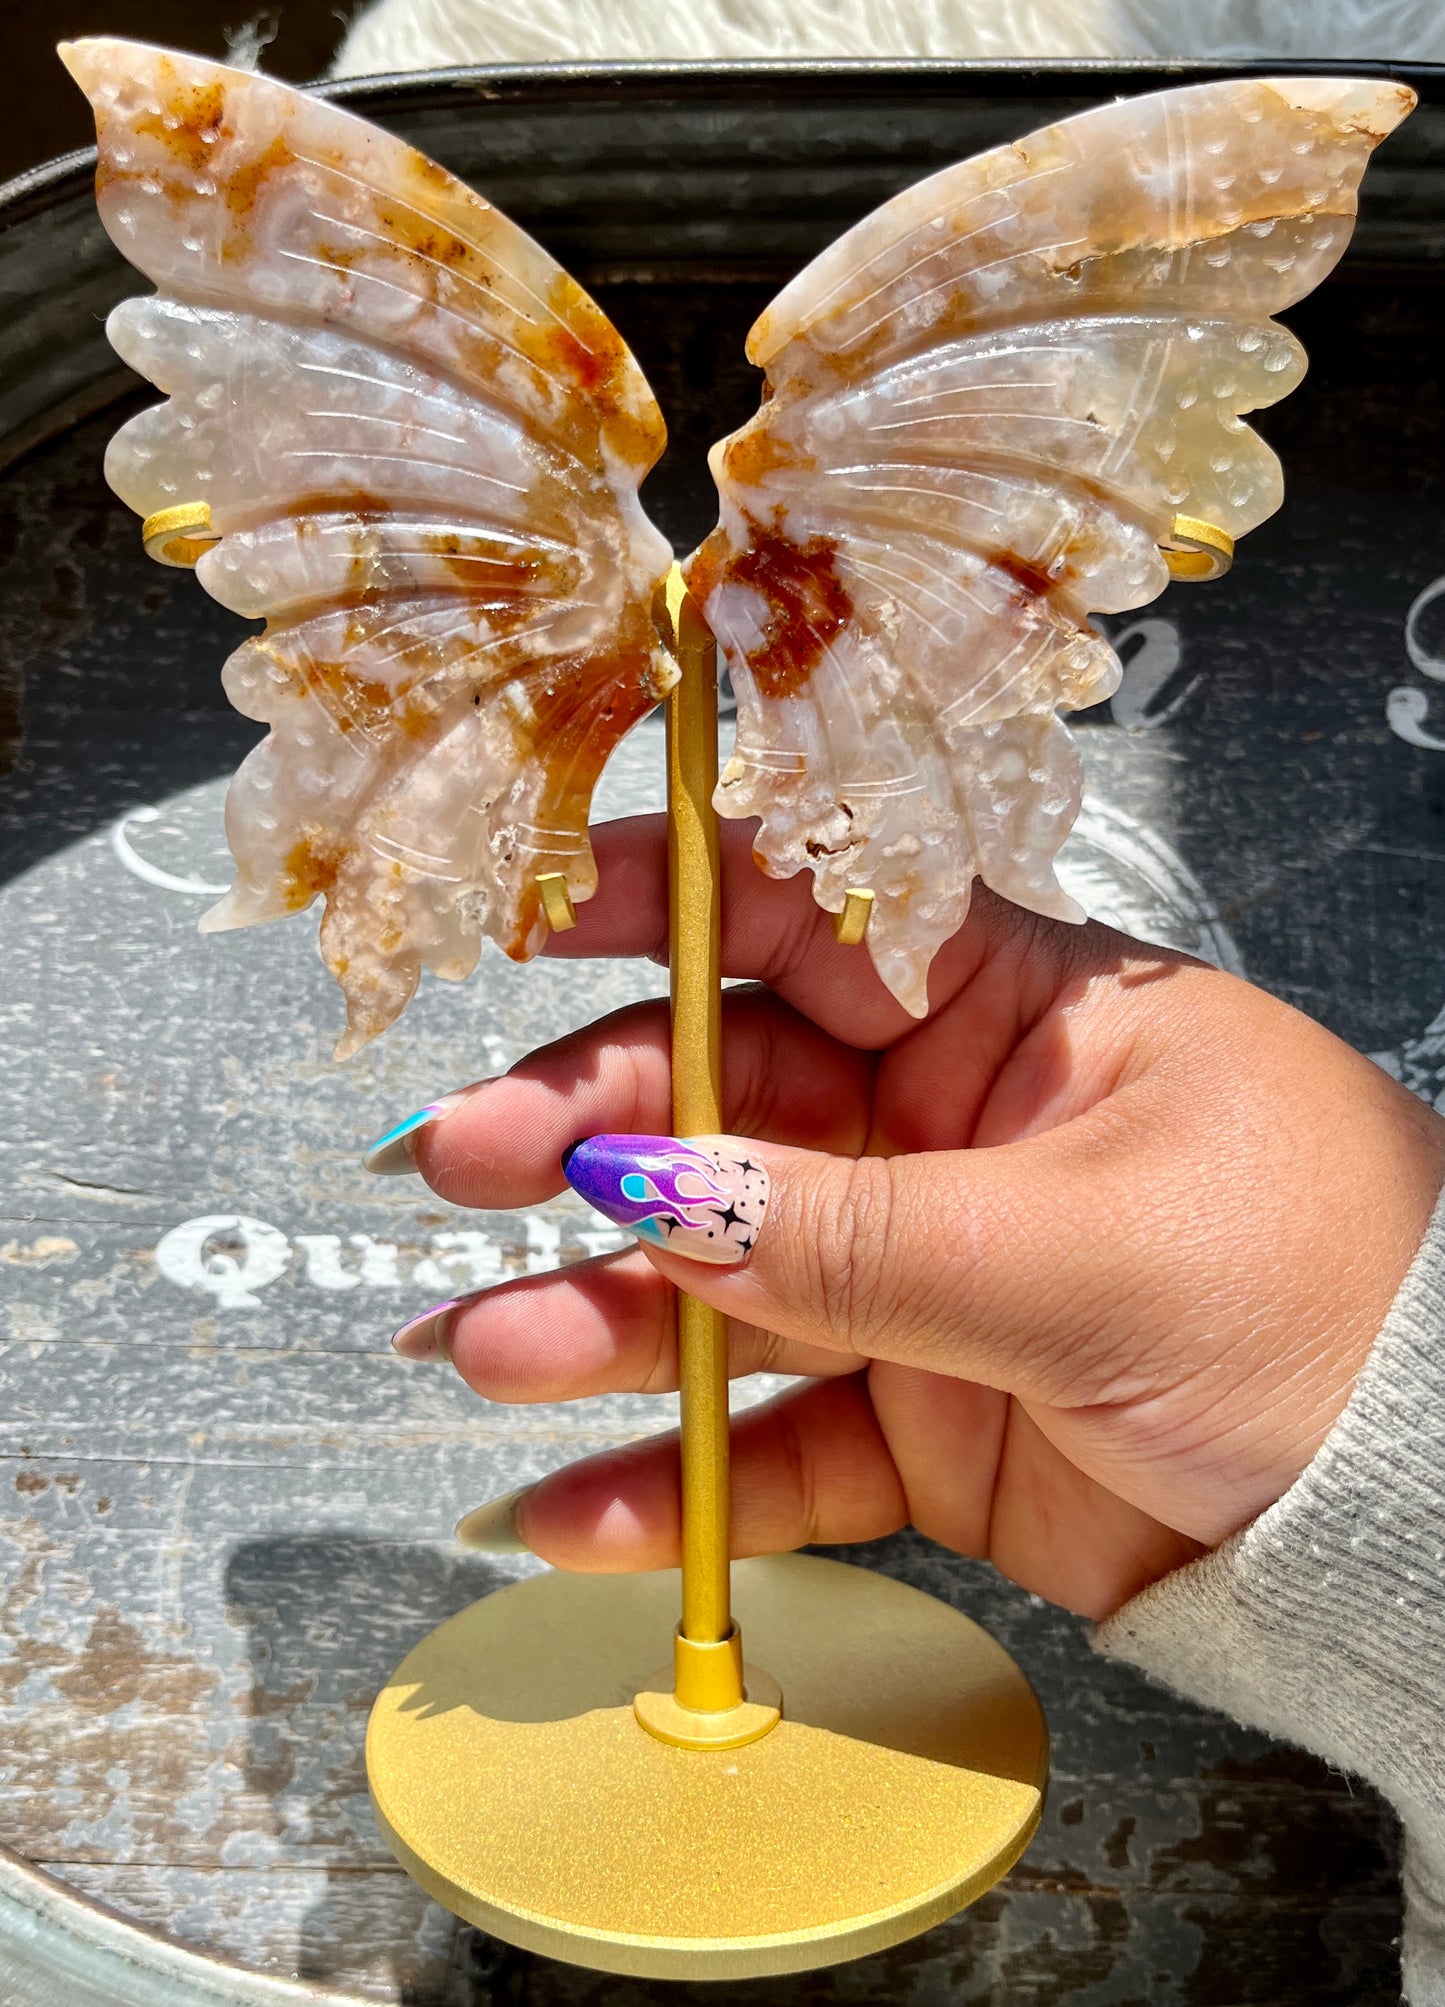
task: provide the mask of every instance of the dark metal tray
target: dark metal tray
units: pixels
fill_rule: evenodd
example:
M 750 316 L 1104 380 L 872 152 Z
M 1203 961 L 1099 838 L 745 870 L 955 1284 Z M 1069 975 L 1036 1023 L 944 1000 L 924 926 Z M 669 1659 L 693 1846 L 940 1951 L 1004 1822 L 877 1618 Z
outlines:
M 631 1397 L 530 1411 L 489 1408 L 386 1348 L 391 1323 L 455 1285 L 587 1252 L 593 1228 L 570 1203 L 481 1221 L 360 1173 L 357 1149 L 404 1111 L 658 982 L 655 969 L 486 965 L 464 989 L 431 986 L 397 1033 L 342 1072 L 326 1059 L 340 1013 L 306 923 L 201 941 L 192 921 L 225 873 L 217 815 L 224 778 L 255 733 L 225 706 L 216 671 L 245 626 L 141 555 L 134 521 L 101 484 L 103 442 L 141 393 L 104 346 L 100 317 L 139 284 L 95 222 L 84 155 L 0 190 L 0 1097 L 1 1468 L 0 1780 L 0 1988 L 8 2002 L 365 1999 L 445 2003 L 659 2000 L 693 1990 L 603 1980 L 490 1945 L 431 1907 L 391 1864 L 367 1811 L 360 1746 L 370 1695 L 413 1638 L 506 1572 L 449 1545 L 458 1512 L 583 1450 L 662 1423 L 668 1404 Z M 1231 965 L 1314 1013 L 1428 1095 L 1445 1087 L 1445 949 L 1433 936 L 1445 866 L 1445 706 L 1429 700 L 1445 669 L 1445 73 L 1403 69 L 1423 104 L 1371 168 L 1357 241 L 1338 276 L 1288 317 L 1313 357 L 1305 386 L 1261 423 L 1287 466 L 1286 508 L 1246 544 L 1231 580 L 1109 624 L 1129 667 L 1121 695 L 1080 723 L 1092 794 L 1069 869 L 1093 909 Z M 846 65 L 471 72 L 351 85 L 335 93 L 456 168 L 542 238 L 600 297 L 644 362 L 674 433 L 646 499 L 681 549 L 713 519 L 702 451 L 756 402 L 741 340 L 758 307 L 796 266 L 866 208 L 933 167 L 1100 99 L 1218 70 Z M 1395 2001 L 1398 1911 L 1391 1821 L 1366 1791 L 1090 1658 L 1080 1625 L 909 1535 L 861 1557 L 960 1603 L 998 1631 L 1038 1684 L 1056 1732 L 1055 1784 L 1041 1836 L 1005 1886 L 921 1941 L 835 1974 L 734 1988 L 738 1999 L 1285 2004 Z M 604 814 L 659 800 L 659 734 L 644 726 L 608 778 Z

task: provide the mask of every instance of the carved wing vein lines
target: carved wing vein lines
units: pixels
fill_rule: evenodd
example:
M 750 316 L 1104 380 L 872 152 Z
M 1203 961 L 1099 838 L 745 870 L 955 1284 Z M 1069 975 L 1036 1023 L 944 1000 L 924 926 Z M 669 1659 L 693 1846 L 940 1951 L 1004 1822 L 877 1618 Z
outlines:
M 398 385 L 394 382 L 389 383 L 383 378 L 372 376 L 363 371 L 347 369 L 338 365 L 321 363 L 313 360 L 303 359 L 297 365 L 300 373 L 335 377 L 353 381 L 391 396 L 397 395 Z M 408 393 L 421 402 L 437 402 L 434 394 L 412 390 Z M 352 337 L 360 342 L 367 338 Z
M 1006 222 L 1017 220 L 1017 208 L 1007 204 L 1001 213 L 980 222 L 972 229 L 956 233 L 940 242 L 937 238 L 909 264 L 887 276 L 869 292 L 861 293 L 857 303 L 859 308 L 865 307 L 940 256 L 948 253 Z M 828 319 L 831 303 L 855 281 L 870 273 L 897 246 L 889 245 L 861 260 L 846 272 L 821 300 L 806 324 L 810 330 Z M 1002 191 L 979 191 L 968 199 L 968 205 L 1000 195 Z M 910 234 L 915 242 L 931 225 L 924 225 Z
M 925 487 L 905 482 L 870 482 L 849 480 L 849 486 L 853 495 L 876 495 L 882 497 L 914 496 L 935 503 L 949 493 L 947 489 Z M 973 497 L 961 498 L 974 513 L 999 518 L 1004 511 Z M 848 495 L 838 497 L 837 506 L 840 512 L 852 519 L 869 520 L 850 505 Z M 844 468 L 829 470 L 846 480 L 855 470 Z M 908 469 L 908 462 L 894 462 L 903 469 Z
M 996 687 L 1001 688 L 1016 674 L 1015 661 L 1030 640 L 1037 640 L 1033 652 L 1022 666 L 1027 668 L 1057 635 L 1056 630 L 1051 633 L 1052 623 L 1041 622 L 1018 638 L 1013 647 L 966 696 L 948 707 L 945 715 L 950 715 L 963 701 L 971 701 L 975 707 L 987 700 Z M 988 617 L 990 610 L 974 591 L 939 564 L 930 562 L 923 551 L 915 551 L 915 562 L 931 577 L 956 590 L 984 616 Z M 875 566 L 880 576 L 924 592 L 937 603 L 947 608 L 947 598 L 903 574 L 892 572 L 875 560 Z M 948 646 L 954 645 L 948 636 L 924 619 L 924 623 Z M 870 539 L 859 546 L 874 551 L 880 547 Z M 905 668 L 904 673 L 910 682 L 917 682 L 912 672 Z M 904 602 L 917 614 L 918 610 L 905 594 Z M 848 561 L 854 562 L 852 551 Z
M 992 419 L 1042 422 L 1085 429 L 1097 435 L 1102 429 L 1096 421 L 1069 417 L 1057 412 L 1003 410 L 976 414 L 942 411 L 925 418 L 912 418 L 895 423 L 873 424 L 867 428 L 867 436 L 874 436 L 926 426 L 950 423 L 959 417 L 980 416 Z
M 277 246 L 276 256 L 324 272 L 333 278 L 345 278 L 354 283 L 365 283 L 395 294 L 414 305 L 425 307 L 441 319 L 454 321 L 473 335 L 482 335 L 521 363 L 533 366 L 524 352 L 511 342 L 488 320 L 476 319 L 451 303 L 425 296 L 400 281 L 368 268 L 351 272 L 329 260 L 297 249 L 293 246 Z M 412 353 L 403 340 L 393 344 L 368 331 L 362 338 L 379 347 L 388 347 L 414 361 Z M 328 325 L 323 316 L 317 315 L 317 324 Z
M 1019 635 L 1012 648 L 964 693 L 940 713 L 941 718 L 953 719 L 967 704 L 968 709 L 959 722 L 968 723 L 968 717 L 987 704 L 1012 681 L 1031 667 L 1043 652 L 1058 643 L 1061 632 L 1046 615 Z M 986 619 L 991 611 L 977 595 L 937 564 L 929 564 L 921 552 L 916 554 L 916 563 L 933 577 L 957 589 Z M 946 609 L 948 603 L 944 596 L 904 574 L 893 572 L 875 560 L 873 568 L 878 577 L 909 588 L 912 593 L 922 592 Z M 926 619 L 907 592 L 903 601 L 945 646 L 957 646 L 945 633 Z M 848 559 L 866 577 L 869 569 L 858 562 L 851 551 Z M 917 681 L 906 668 L 903 673 L 910 682 Z M 862 547 L 875 551 L 879 546 L 870 542 Z
M 863 550 L 876 551 L 880 548 L 875 542 L 860 539 L 847 551 L 847 566 L 875 585 L 882 585 L 885 591 L 888 583 L 902 588 L 900 595 L 912 614 L 942 645 L 948 645 L 950 637 L 924 613 L 915 600 L 920 593 L 948 611 L 948 603 L 945 597 L 904 572 L 894 571 L 877 560 L 867 561 L 860 554 Z M 972 600 L 975 596 L 960 584 L 959 590 L 963 596 Z M 936 568 L 932 568 L 935 576 L 945 576 Z
M 437 299 L 424 300 L 410 288 L 369 270 L 350 275 L 355 280 L 389 291 L 415 306 L 423 305 L 441 321 L 453 321 L 469 333 L 492 342 L 526 368 L 561 386 L 565 402 L 575 407 L 575 394 L 562 377 L 556 376 L 508 341 L 493 324 L 476 320 Z M 428 356 L 428 365 L 435 373 L 456 383 L 468 397 L 477 400 L 480 385 L 499 395 L 495 378 L 477 379 L 459 364 L 449 367 Z M 402 337 L 392 343 L 368 330 L 351 338 L 396 354 L 415 367 L 417 356 Z M 333 278 L 339 276 L 336 267 L 324 260 L 282 245 L 275 256 L 325 272 Z M 548 438 L 548 448 L 580 467 L 580 461 L 554 438 Z M 334 325 L 318 315 L 313 324 L 320 326 Z
M 409 215 L 428 228 L 445 232 L 508 280 L 513 287 L 538 310 L 537 319 L 524 314 L 519 315 L 537 325 L 542 322 L 565 325 L 552 307 L 502 258 L 450 222 L 406 199 L 338 166 L 309 160 L 305 163 L 384 204 L 388 209 Z M 346 221 L 343 227 L 356 229 L 359 234 L 370 235 L 389 249 L 399 248 L 427 262 L 441 264 L 410 246 Z M 483 212 L 505 221 L 497 210 L 465 184 L 449 177 L 459 196 L 480 206 Z M 313 212 L 317 219 L 334 223 L 339 220 Z M 477 283 L 467 275 L 467 282 L 475 287 Z
M 465 618 L 437 633 L 427 633 L 422 637 L 428 649 L 439 649 L 452 640 L 475 633 L 474 618 Z M 567 608 L 553 612 L 540 622 L 528 622 L 523 630 L 529 640 L 542 638 L 556 625 Z M 472 652 L 473 661 L 518 639 L 521 635 L 499 635 L 477 642 Z M 367 638 L 367 647 L 375 647 L 410 624 L 405 618 L 393 622 Z M 384 669 L 405 658 L 407 648 L 405 643 L 374 660 L 370 666 L 376 669 Z M 452 665 L 441 663 L 431 670 L 425 681 L 449 672 Z
M 975 869 L 982 874 L 985 850 L 978 835 L 968 796 L 967 784 L 955 772 L 950 761 L 943 763 L 950 798 L 965 833 L 969 853 Z M 1025 637 L 1021 637 L 1007 657 L 997 665 L 984 682 L 957 699 L 940 714 L 940 724 L 952 719 L 965 703 L 971 708 L 959 722 L 966 728 L 970 717 L 986 702 L 989 685 L 1004 687 L 1013 671 L 1011 666 L 1023 648 Z M 915 697 L 927 700 L 918 687 L 916 675 L 907 662 L 898 662 L 896 666 Z M 1023 666 L 1027 668 L 1047 644 L 1047 636 L 1040 635 L 1033 654 Z M 887 572 L 881 565 L 879 570 L 884 577 L 893 576 L 896 583 L 912 583 Z M 897 792 L 911 792 L 905 779 Z M 906 778 L 917 781 L 921 779 L 915 763 L 914 775 Z M 936 576 L 947 576 L 936 571 Z
M 1054 464 L 1022 451 L 993 444 L 971 447 L 966 461 L 955 455 L 941 454 L 930 457 L 927 445 L 923 444 L 905 458 L 890 459 L 887 464 L 901 468 L 926 467 L 944 471 L 974 472 L 993 477 L 1022 476 L 1032 485 L 1072 496 L 1078 503 L 1103 502 L 1121 520 L 1150 533 L 1154 533 L 1141 506 L 1126 493 L 1111 485 L 1102 497 L 1096 484 Z M 846 467 L 828 470 L 842 475 L 848 473 Z
M 1170 236 L 1179 246 L 1179 277 L 1181 281 L 1187 276 L 1193 246 L 1192 241 L 1195 231 L 1195 206 L 1193 194 L 1193 155 L 1188 143 L 1188 127 L 1175 107 L 1168 107 L 1163 121 L 1169 193 Z
M 424 514 L 407 512 L 403 505 L 389 511 L 387 523 L 423 534 L 429 532 L 436 536 L 468 536 L 526 557 L 571 556 L 584 563 L 586 554 L 575 544 L 543 533 L 520 535 L 482 516 L 454 513 L 445 519 L 429 520 Z M 350 532 L 356 524 L 356 513 L 339 498 L 337 509 L 312 514 L 307 520 L 319 531 L 334 528 Z M 424 544 L 408 545 L 393 540 L 376 544 L 374 555 L 403 559 L 421 559 L 437 555 L 435 549 Z M 446 553 L 449 563 L 512 564 L 517 559 L 478 550 L 460 550 Z M 231 531 L 230 536 L 249 534 Z
M 896 518 L 877 512 L 866 512 L 841 499 L 832 505 L 838 516 L 868 532 L 893 525 L 905 532 L 916 545 L 924 540 L 946 546 L 951 552 L 972 555 L 996 574 L 1009 575 L 1000 563 L 1001 549 L 987 540 L 987 532 L 972 534 L 961 524 L 921 526 L 906 517 Z M 1086 611 L 1077 606 L 1062 580 L 1054 586 L 1061 600 L 1068 602 L 1068 618 L 1077 626 L 1087 618 Z M 969 599 L 986 617 L 990 611 L 953 573 L 940 570 L 935 573 Z M 1065 527 L 1062 509 L 1050 527 L 1057 536 Z M 929 499 L 938 499 L 934 491 L 908 489 L 900 492 L 919 492 Z M 979 513 L 999 516 L 1001 511 L 980 509 Z M 866 539 L 869 548 L 878 548 L 874 540 Z
M 559 793 L 564 795 L 570 790 L 591 729 L 576 731 L 573 736 L 573 753 L 565 772 L 565 783 L 559 787 L 555 779 L 556 769 L 550 765 L 545 771 L 548 785 L 541 806 L 546 806 L 549 795 L 553 800 Z M 602 713 L 615 696 L 615 683 L 595 685 L 585 696 L 574 715 L 585 722 L 589 728 L 597 724 Z M 531 665 L 512 679 L 525 690 L 526 679 L 537 665 Z M 546 834 L 546 824 L 527 824 L 528 828 L 542 834 Z M 575 847 L 579 852 L 582 847 L 580 840 Z
M 988 382 L 955 385 L 940 397 L 936 393 L 922 392 L 918 395 L 889 401 L 895 410 L 905 410 L 918 405 L 942 406 L 945 401 L 1001 394 L 1015 394 L 1023 392 L 1042 392 L 1057 388 L 1057 381 L 1022 381 L 1010 379 L 1006 382 Z M 984 412 L 982 416 L 1014 416 L 1019 414 L 1008 412 L 1004 413 Z M 965 412 L 955 412 L 943 414 L 964 416 L 975 415 Z
M 1045 653 L 1057 643 L 1058 636 L 1041 627 L 1018 640 L 1008 654 L 971 688 L 964 691 L 938 713 L 939 724 L 946 732 L 958 727 L 971 730 L 978 715 L 1010 682 L 1027 674 Z M 1026 715 L 1053 716 L 1057 714 L 1057 705 L 1051 704 Z
M 427 468 L 454 476 L 461 474 L 468 478 L 519 496 L 528 494 L 527 487 L 472 468 L 459 467 L 454 462 L 430 459 L 424 456 L 406 453 L 346 452 L 338 448 L 289 448 L 277 457 L 283 460 L 336 459 L 340 458 L 353 459 L 363 466 L 392 463 L 406 467 Z
M 448 433 L 439 428 L 422 424 L 411 418 L 376 412 L 305 408 L 301 415 L 308 419 L 340 420 L 349 423 L 393 426 L 412 434 L 426 436 L 464 449 L 473 443 L 460 435 Z
M 960 210 L 987 201 L 1003 204 L 999 211 L 969 230 L 953 234 L 944 242 L 933 241 L 910 263 L 883 279 L 872 291 L 861 294 L 858 305 L 866 306 L 917 272 L 935 258 L 973 240 L 988 231 L 1020 219 L 1014 191 L 1027 187 L 1031 188 L 1076 164 L 1070 159 L 1047 168 L 1032 169 L 1006 188 L 976 190 L 961 201 Z M 829 317 L 832 302 L 856 280 L 864 277 L 897 249 L 916 245 L 933 226 L 932 217 L 903 238 L 859 260 L 822 296 L 806 322 L 800 324 L 793 338 L 817 327 Z
M 1136 447 L 1140 434 L 1155 408 L 1173 345 L 1167 337 L 1153 339 L 1146 347 L 1131 388 L 1124 422 L 1120 426 L 1100 468 L 1101 476 L 1106 476 L 1122 468 Z
M 910 312 L 923 317 L 920 311 L 925 303 L 957 287 L 964 278 L 975 280 L 979 275 L 1011 265 L 1021 264 L 1027 258 L 1044 259 L 1054 254 L 1077 250 L 1088 245 L 1089 240 L 1085 236 L 1037 246 L 1029 245 L 1003 254 L 998 258 L 969 268 L 966 274 L 954 273 L 934 286 L 912 296 L 909 301 Z M 865 328 L 848 343 L 848 347 L 856 347 L 873 335 L 888 318 L 891 310 L 887 310 Z M 1002 327 L 1010 324 L 1005 318 L 989 324 Z M 890 288 L 885 287 L 869 298 L 878 298 Z

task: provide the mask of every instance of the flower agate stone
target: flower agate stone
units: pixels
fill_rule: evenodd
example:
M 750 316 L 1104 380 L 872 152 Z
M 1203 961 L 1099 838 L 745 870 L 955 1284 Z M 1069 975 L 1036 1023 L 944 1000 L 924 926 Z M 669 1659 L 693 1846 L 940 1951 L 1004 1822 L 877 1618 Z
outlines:
M 1081 803 L 1081 762 L 1055 711 L 1092 705 L 1118 687 L 1119 663 L 1086 616 L 1139 607 L 1163 590 L 1174 515 L 1202 518 L 1238 539 L 1282 502 L 1280 464 L 1239 415 L 1275 402 L 1300 382 L 1306 358 L 1272 314 L 1307 294 L 1337 262 L 1352 231 L 1358 185 L 1371 150 L 1412 109 L 1414 93 L 1398 83 L 1300 78 L 1226 81 L 1110 104 L 953 167 L 905 191 L 834 243 L 784 290 L 752 328 L 746 352 L 768 375 L 758 416 L 712 450 L 721 522 L 685 569 L 728 662 L 738 700 L 738 747 L 715 796 L 724 816 L 760 818 L 756 857 L 776 877 L 810 868 L 819 905 L 838 913 L 850 887 L 874 893 L 867 943 L 882 980 L 911 1014 L 924 1016 L 931 957 L 964 921 L 975 876 L 1026 908 L 1067 920 L 1085 917 L 1056 881 L 1053 862 Z
M 596 889 L 586 822 L 594 784 L 613 746 L 676 680 L 650 612 L 671 551 L 641 511 L 637 487 L 665 444 L 662 416 L 633 358 L 601 311 L 537 244 L 477 195 L 414 149 L 334 107 L 262 77 L 124 41 L 97 38 L 61 50 L 98 119 L 97 199 L 108 234 L 159 291 L 117 307 L 107 329 L 122 357 L 169 396 L 118 432 L 105 460 L 109 483 L 141 515 L 201 500 L 220 539 L 198 562 L 200 583 L 228 608 L 268 623 L 225 664 L 224 685 L 236 708 L 272 729 L 234 777 L 226 814 L 237 879 L 202 927 L 248 926 L 325 900 L 321 952 L 347 997 L 346 1057 L 400 1015 L 425 967 L 450 980 L 471 972 L 485 934 L 519 960 L 536 953 L 548 931 L 536 880 L 561 873 L 574 901 Z

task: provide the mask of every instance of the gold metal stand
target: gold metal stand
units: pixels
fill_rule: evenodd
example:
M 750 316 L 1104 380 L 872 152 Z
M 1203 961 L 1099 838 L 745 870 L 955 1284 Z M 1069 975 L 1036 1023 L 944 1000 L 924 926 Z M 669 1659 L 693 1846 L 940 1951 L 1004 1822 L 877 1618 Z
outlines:
M 667 1743 L 689 1748 L 735 1747 L 766 1734 L 779 1721 L 781 1697 L 772 1678 L 744 1668 L 740 1633 L 730 1609 L 729 1551 L 730 1501 L 727 1320 L 689 1294 L 678 1294 L 682 1544 L 682 1617 L 675 1636 L 672 1693 L 644 1689 L 633 1702 L 639 1723 Z M 666 586 L 666 628 L 681 675 L 668 707 L 669 897 L 673 1128 L 681 1138 L 721 1131 L 721 876 L 717 818 L 711 801 L 718 781 L 716 644 L 675 565 Z
M 374 1705 L 367 1738 L 367 1770 L 380 1830 L 409 1874 L 448 1908 L 514 1944 L 605 1971 L 677 1979 L 730 1978 L 801 1970 L 879 1949 L 927 1929 L 982 1893 L 1019 1858 L 1040 1818 L 1048 1736 L 1033 1690 L 1001 1646 L 951 1608 L 878 1574 L 794 1554 L 730 1566 L 726 1321 L 686 1294 L 679 1296 L 683 1574 L 622 1577 L 545 1574 L 491 1594 L 436 1629 L 404 1660 Z M 674 1131 L 683 1137 L 720 1131 L 720 875 L 713 793 L 718 773 L 714 641 L 675 567 L 667 588 L 667 626 L 682 676 L 668 713 Z M 872 904 L 866 894 L 850 893 L 839 938 L 862 940 Z M 681 1598 L 670 1674 L 654 1673 Z M 744 1664 L 732 1589 L 756 1664 Z
M 667 605 L 681 679 L 668 705 L 669 897 L 673 1125 L 681 1138 L 721 1131 L 720 855 L 712 795 L 717 783 L 716 648 L 675 567 L 668 580 Z M 683 1294 L 678 1303 L 681 1429 L 683 1578 L 677 1697 L 683 1707 L 713 1711 L 740 1703 L 740 1655 L 726 1646 L 732 1635 L 727 1531 L 730 1512 L 726 1321 L 705 1305 Z

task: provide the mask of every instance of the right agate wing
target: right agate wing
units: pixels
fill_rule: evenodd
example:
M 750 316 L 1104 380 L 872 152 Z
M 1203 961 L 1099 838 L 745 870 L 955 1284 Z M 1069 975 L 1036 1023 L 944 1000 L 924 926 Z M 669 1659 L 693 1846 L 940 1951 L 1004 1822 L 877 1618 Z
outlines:
M 105 462 L 110 485 L 142 516 L 202 501 L 220 541 L 198 561 L 200 582 L 225 605 L 268 624 L 225 665 L 224 682 L 235 707 L 272 728 L 232 782 L 226 823 L 238 873 L 205 927 L 247 926 L 325 900 L 321 952 L 348 999 L 344 1057 L 400 1015 L 424 966 L 451 980 L 471 972 L 485 933 L 518 960 L 537 952 L 549 927 L 537 881 L 551 873 L 581 900 L 597 882 L 586 830 L 592 788 L 613 746 L 676 680 L 650 611 L 671 552 L 641 511 L 636 490 L 665 443 L 662 417 L 634 359 L 603 314 L 547 253 L 494 208 L 413 148 L 330 105 L 255 74 L 123 41 L 85 40 L 61 51 L 97 113 L 97 201 L 110 236 L 160 290 L 117 307 L 107 328 L 122 356 L 169 395 L 117 433 Z
M 768 375 L 761 411 L 710 456 L 722 503 L 720 524 L 685 569 L 730 668 L 738 700 L 738 745 L 715 798 L 723 815 L 761 818 L 755 854 L 773 876 L 812 869 L 817 903 L 838 913 L 850 887 L 874 894 L 867 942 L 882 979 L 912 1014 L 925 1015 L 931 956 L 964 921 L 975 875 L 1028 909 L 1070 920 L 1084 916 L 1055 880 L 1054 859 L 1080 806 L 1079 756 L 1054 711 L 1096 703 L 1117 687 L 1119 664 L 1086 616 L 1144 605 L 1163 589 L 1176 516 L 1202 519 L 1238 539 L 1281 503 L 1279 462 L 1239 415 L 1274 402 L 1300 381 L 1303 351 L 1269 316 L 1310 291 L 1337 261 L 1353 229 L 1357 187 L 1371 150 L 1413 106 L 1406 86 L 1331 78 L 1224 81 L 1111 104 L 949 169 L 902 193 L 841 238 L 789 285 L 751 330 L 747 353 Z

